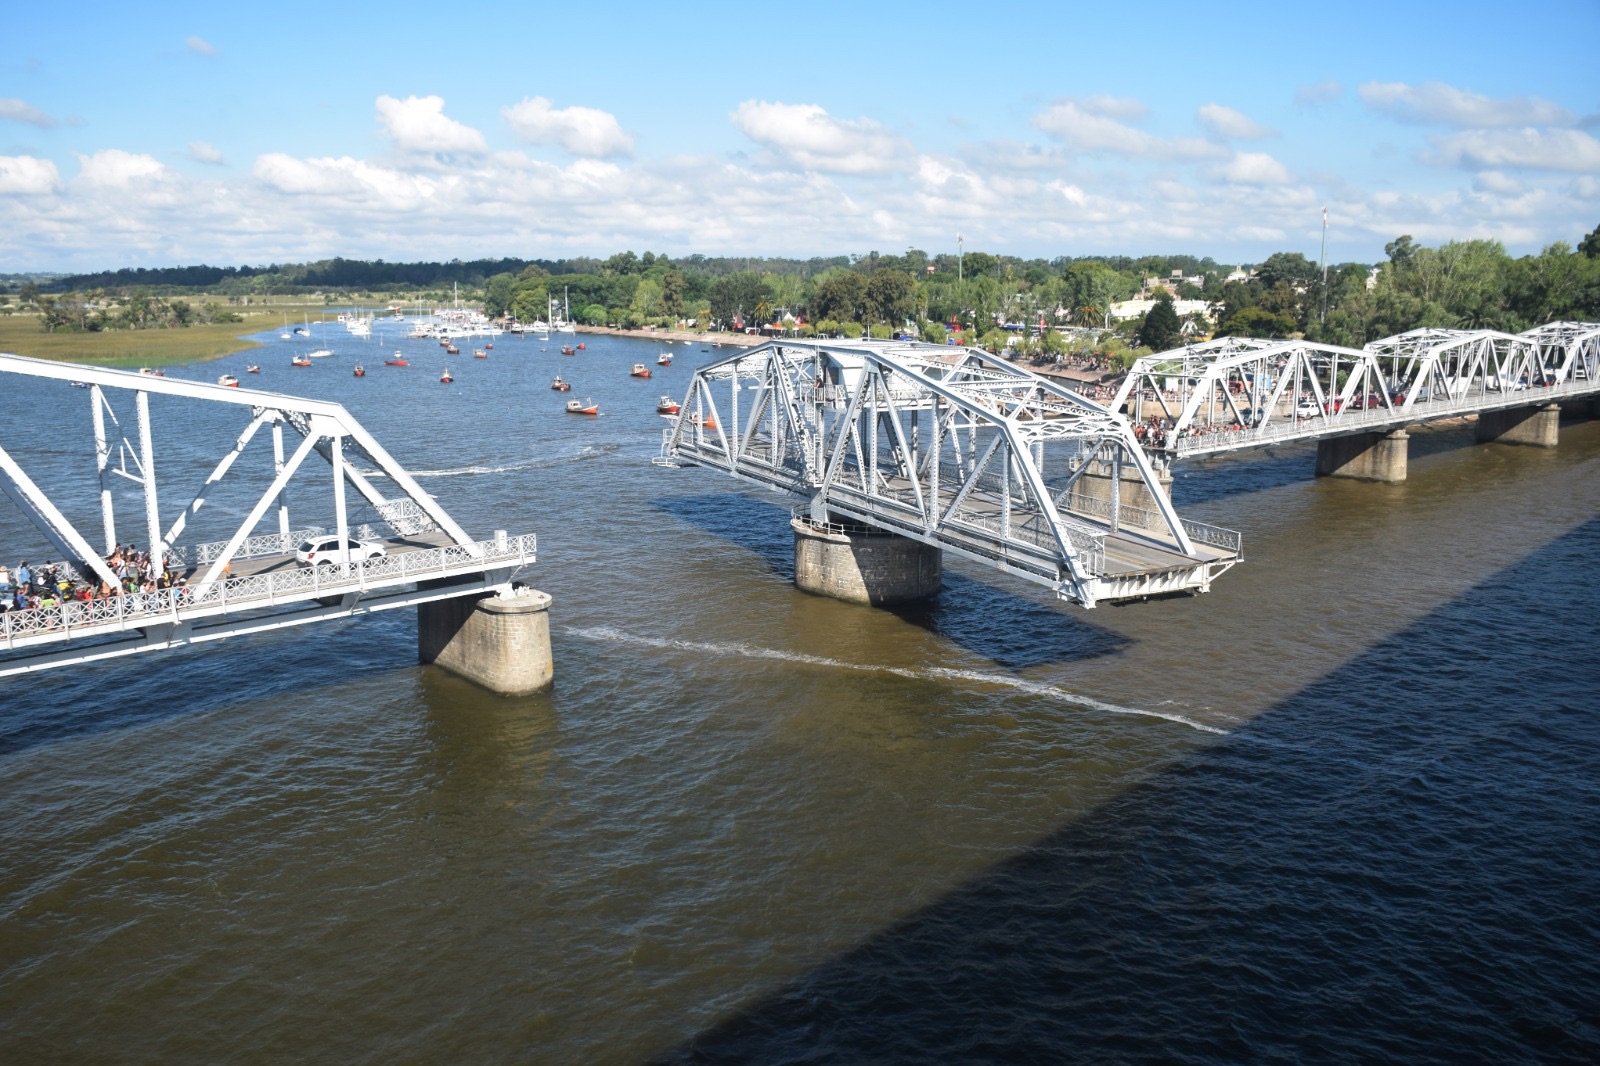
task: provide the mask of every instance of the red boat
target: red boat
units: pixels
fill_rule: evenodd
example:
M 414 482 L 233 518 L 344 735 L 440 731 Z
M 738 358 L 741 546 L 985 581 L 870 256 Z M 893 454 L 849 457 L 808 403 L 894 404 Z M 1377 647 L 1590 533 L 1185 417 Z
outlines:
M 658 403 L 657 410 L 659 414 L 668 415 L 675 414 L 680 411 L 680 405 L 673 400 L 671 396 L 663 395 Z
M 586 346 L 585 342 L 579 342 L 576 347 L 580 350 L 585 350 Z
M 403 358 L 394 358 L 384 360 L 384 365 L 402 367 L 409 365 L 407 360 Z
M 364 377 L 366 372 L 365 373 L 364 367 L 358 364 L 353 368 L 353 376 L 358 377 Z
M 580 401 L 576 400 L 568 400 L 565 410 L 569 413 L 587 415 L 598 415 L 598 405 L 591 400 Z
M 453 344 L 446 344 L 445 350 L 447 354 L 459 354 L 459 348 Z
M 552 382 L 551 389 L 558 391 L 570 391 L 571 385 L 557 376 Z
M 706 429 L 717 429 L 717 424 L 713 417 L 703 417 L 699 415 L 692 415 L 689 420 L 695 424 L 701 426 Z
M 672 362 L 672 357 L 670 353 L 663 353 L 658 356 L 657 364 L 663 366 L 670 366 Z
M 481 359 L 488 359 L 487 352 L 483 349 L 475 349 L 473 353 L 474 358 Z
M 570 356 L 575 354 L 576 349 L 570 346 L 562 346 L 561 350 L 562 354 Z
M 490 343 L 485 343 L 485 350 L 492 350 L 494 344 Z
M 440 378 L 440 382 L 446 384 L 450 383 L 454 380 L 447 367 Z
M 292 358 L 291 365 L 298 367 L 310 367 L 312 363 L 309 357 L 296 356 Z
M 258 365 L 253 364 L 246 366 L 247 373 L 254 374 L 260 374 L 260 369 Z
M 634 364 L 630 372 L 630 376 L 642 378 L 650 378 L 652 373 L 650 369 L 643 364 Z

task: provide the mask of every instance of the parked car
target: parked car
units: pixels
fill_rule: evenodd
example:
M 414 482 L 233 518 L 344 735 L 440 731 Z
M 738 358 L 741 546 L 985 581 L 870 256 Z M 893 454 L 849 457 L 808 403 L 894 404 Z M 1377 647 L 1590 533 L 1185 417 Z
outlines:
M 1295 407 L 1295 416 L 1298 418 L 1308 418 L 1315 417 L 1323 413 L 1320 407 L 1314 402 L 1310 400 L 1300 400 Z
M 386 549 L 382 544 L 349 538 L 345 541 L 342 549 L 340 539 L 336 534 L 311 537 L 302 542 L 297 549 L 296 558 L 300 566 L 341 565 L 345 563 L 360 564 L 386 555 Z

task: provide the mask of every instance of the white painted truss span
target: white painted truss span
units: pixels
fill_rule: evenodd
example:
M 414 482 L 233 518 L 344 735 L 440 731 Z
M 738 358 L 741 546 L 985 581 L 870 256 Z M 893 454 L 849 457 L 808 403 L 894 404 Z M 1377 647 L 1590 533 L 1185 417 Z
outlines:
M 1201 591 L 1240 557 L 1239 534 L 1181 520 L 1124 418 L 1046 379 L 976 350 L 911 342 L 780 340 L 737 353 L 698 370 L 663 443 L 659 465 L 701 464 L 809 499 L 809 520 L 822 526 L 844 520 L 919 540 L 1052 588 L 1060 597 L 1085 605 L 1181 591 Z M 1139 486 L 1140 507 L 1124 501 L 1125 486 Z

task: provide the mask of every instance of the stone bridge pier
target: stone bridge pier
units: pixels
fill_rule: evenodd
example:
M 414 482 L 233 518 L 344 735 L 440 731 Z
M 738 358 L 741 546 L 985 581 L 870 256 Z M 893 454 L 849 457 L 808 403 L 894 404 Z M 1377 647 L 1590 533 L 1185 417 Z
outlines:
M 855 603 L 879 606 L 909 602 L 929 598 L 942 588 L 942 550 L 918 541 L 831 516 L 825 523 L 801 516 L 790 521 L 794 536 L 795 585 L 802 590 Z
M 1494 442 L 1552 448 L 1557 447 L 1560 407 L 1557 403 L 1486 411 L 1478 417 L 1477 438 L 1478 442 Z

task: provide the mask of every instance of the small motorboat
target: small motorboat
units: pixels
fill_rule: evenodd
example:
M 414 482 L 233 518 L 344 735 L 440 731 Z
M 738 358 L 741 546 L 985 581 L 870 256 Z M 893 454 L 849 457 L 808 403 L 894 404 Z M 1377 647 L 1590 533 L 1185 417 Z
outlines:
M 630 376 L 642 378 L 650 378 L 652 373 L 650 369 L 644 364 L 640 363 L 633 365 L 630 371 Z
M 404 357 L 403 352 L 398 349 L 394 351 L 392 358 L 398 360 L 402 360 Z
M 384 365 L 400 367 L 409 366 L 408 361 L 397 352 L 395 357 L 385 360 Z
M 453 344 L 447 344 L 445 348 L 446 354 L 459 354 L 459 348 Z
M 313 351 L 309 353 L 311 358 L 324 358 L 331 357 L 334 353 L 331 349 L 321 348 Z
M 239 380 L 236 376 L 229 374 L 222 374 L 217 380 L 217 384 L 230 387 L 239 387 Z
M 260 374 L 260 369 L 259 365 L 251 364 L 246 367 L 246 372 L 250 374 Z
M 474 349 L 473 353 L 473 357 L 479 359 L 488 359 L 487 352 L 483 349 Z
M 453 377 L 447 367 L 440 378 L 440 382 L 447 384 L 453 382 Z
M 484 347 L 486 351 L 493 349 L 493 343 L 486 343 Z
M 709 416 L 693 415 L 690 418 L 690 422 L 703 428 L 708 429 L 714 429 L 718 428 L 714 418 Z
M 586 342 L 579 342 L 576 346 L 578 350 L 586 350 Z
M 575 355 L 576 350 L 573 346 L 561 346 L 561 353 L 568 356 Z
M 677 414 L 681 409 L 679 404 L 669 395 L 663 395 L 657 405 L 657 410 L 659 414 L 668 415 Z
M 68 383 L 72 386 L 70 387 L 85 389 L 89 389 L 92 387 L 89 383 L 81 381 L 72 381 Z
M 365 371 L 363 365 L 357 364 L 353 370 L 353 376 L 358 377 L 365 377 Z
M 566 405 L 566 411 L 569 413 L 585 415 L 598 415 L 598 405 L 589 399 L 583 401 L 575 400 L 569 400 Z
M 145 367 L 138 370 L 139 374 L 147 376 L 160 377 L 165 377 L 164 371 Z
M 673 356 L 667 352 L 663 352 L 658 357 L 657 364 L 661 366 L 670 366 L 672 362 Z
M 570 391 L 571 385 L 558 376 L 551 382 L 551 389 L 558 391 Z
M 311 358 L 304 356 L 296 356 L 291 359 L 291 365 L 297 367 L 308 367 L 312 365 Z
M 438 342 L 441 347 L 449 347 L 451 343 L 448 339 L 442 339 Z

